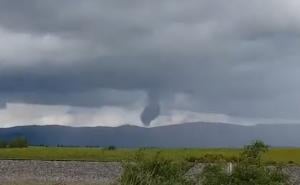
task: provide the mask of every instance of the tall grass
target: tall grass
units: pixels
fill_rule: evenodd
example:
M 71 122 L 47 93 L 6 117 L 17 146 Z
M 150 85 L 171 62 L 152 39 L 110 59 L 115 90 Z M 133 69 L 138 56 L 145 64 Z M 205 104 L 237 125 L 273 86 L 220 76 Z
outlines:
M 186 174 L 193 163 L 190 163 L 182 161 L 172 161 L 162 156 L 160 152 L 157 152 L 156 155 L 150 158 L 145 156 L 144 150 L 137 153 L 134 161 L 125 163 L 124 168 L 124 172 L 121 178 L 121 185 L 194 185 L 198 184 L 207 185 L 289 185 L 288 178 L 283 172 L 281 166 L 272 166 L 272 168 L 266 164 L 262 162 L 262 157 L 269 149 L 267 145 L 260 141 L 256 141 L 251 144 L 246 146 L 240 154 L 234 161 L 234 168 L 228 171 L 227 163 L 224 157 L 218 155 L 214 157 L 209 155 L 208 163 L 203 163 L 205 166 L 201 174 L 199 174 L 194 179 L 188 178 Z M 214 160 L 210 162 L 211 158 Z
M 184 176 L 189 166 L 187 163 L 183 162 L 169 160 L 161 156 L 160 152 L 157 152 L 155 156 L 150 158 L 145 156 L 145 154 L 141 151 L 139 151 L 136 156 L 134 162 L 128 162 L 124 164 L 124 172 L 121 179 L 121 184 L 124 185 L 192 185 Z

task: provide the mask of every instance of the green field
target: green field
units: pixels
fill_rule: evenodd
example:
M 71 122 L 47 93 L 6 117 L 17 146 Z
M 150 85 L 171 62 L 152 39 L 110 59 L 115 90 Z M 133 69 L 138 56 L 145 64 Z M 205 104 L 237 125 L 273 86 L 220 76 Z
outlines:
M 28 147 L 30 148 L 16 149 L 12 149 L 8 148 L 4 149 L 0 149 L 0 159 L 15 159 L 38 160 L 65 160 L 88 161 L 125 161 L 134 159 L 138 150 L 139 149 L 122 149 L 110 150 L 98 148 L 66 148 L 58 147 L 60 148 L 52 147 Z M 238 156 L 240 150 L 236 149 L 143 149 L 144 157 L 149 157 L 154 156 L 158 151 L 163 156 L 169 159 L 176 160 L 183 160 L 193 158 L 199 158 L 204 156 L 208 154 L 218 155 L 220 154 L 226 157 Z M 274 148 L 264 155 L 264 161 L 274 161 L 278 162 L 287 163 L 292 161 L 295 163 L 300 164 L 300 148 Z

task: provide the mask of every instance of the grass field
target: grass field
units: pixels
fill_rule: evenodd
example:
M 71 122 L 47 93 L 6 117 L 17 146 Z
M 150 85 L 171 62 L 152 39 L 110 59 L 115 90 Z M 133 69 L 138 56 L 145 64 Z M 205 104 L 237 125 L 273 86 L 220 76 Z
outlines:
M 0 159 L 17 159 L 40 160 L 65 160 L 88 161 L 117 161 L 132 160 L 136 155 L 138 149 L 122 149 L 110 150 L 98 148 L 68 148 L 58 147 L 60 148 L 52 147 L 28 147 L 30 148 L 16 149 L 0 149 Z M 144 157 L 148 157 L 154 156 L 158 151 L 163 156 L 169 159 L 176 160 L 182 160 L 194 158 L 199 158 L 204 156 L 208 154 L 218 155 L 222 155 L 228 157 L 238 156 L 240 150 L 236 149 L 143 149 Z M 264 157 L 264 161 L 274 161 L 283 163 L 287 163 L 292 161 L 295 163 L 300 164 L 300 148 L 274 148 L 269 151 Z

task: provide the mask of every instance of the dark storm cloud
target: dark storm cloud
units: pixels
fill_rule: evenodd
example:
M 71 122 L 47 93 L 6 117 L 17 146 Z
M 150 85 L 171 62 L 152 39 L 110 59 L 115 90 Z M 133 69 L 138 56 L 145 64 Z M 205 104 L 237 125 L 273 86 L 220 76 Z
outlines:
M 258 117 L 292 117 L 299 118 L 300 98 L 300 75 L 299 50 L 300 44 L 300 15 L 297 8 L 300 4 L 294 0 L 286 2 L 277 0 L 255 1 L 211 1 L 205 0 L 173 1 L 137 1 L 133 0 L 121 1 L 48 0 L 44 1 L 34 0 L 25 1 L 3 0 L 0 4 L 0 42 L 0 78 L 0 106 L 6 102 L 19 102 L 45 104 L 57 104 L 81 106 L 123 105 L 132 103 L 137 98 L 143 97 L 143 92 L 156 91 L 160 97 L 160 103 L 171 110 L 175 106 L 172 99 L 177 93 L 183 93 L 192 99 L 188 106 L 178 107 L 195 111 L 230 114 L 235 116 Z

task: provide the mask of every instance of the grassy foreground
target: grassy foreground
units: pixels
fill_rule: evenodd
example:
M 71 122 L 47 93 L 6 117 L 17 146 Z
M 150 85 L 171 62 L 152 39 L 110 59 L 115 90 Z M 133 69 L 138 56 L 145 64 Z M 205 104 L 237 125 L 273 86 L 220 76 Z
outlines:
M 31 147 L 27 148 L 18 149 L 12 148 L 0 149 L 0 159 L 17 159 L 40 160 L 65 160 L 88 161 L 124 161 L 133 160 L 136 154 L 139 149 L 122 149 L 110 150 L 98 148 L 83 148 L 41 147 Z M 160 152 L 160 155 L 167 158 L 171 160 L 175 160 L 179 161 L 188 159 L 189 160 L 198 159 L 207 155 L 222 155 L 227 158 L 236 157 L 239 155 L 240 151 L 239 149 L 142 149 L 146 156 L 150 158 L 157 154 L 157 152 Z M 300 148 L 274 148 L 264 155 L 263 160 L 267 162 L 272 161 L 283 163 L 295 163 L 300 164 Z

